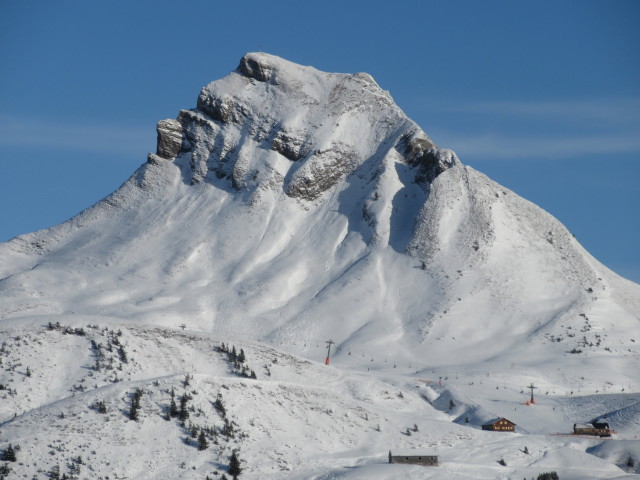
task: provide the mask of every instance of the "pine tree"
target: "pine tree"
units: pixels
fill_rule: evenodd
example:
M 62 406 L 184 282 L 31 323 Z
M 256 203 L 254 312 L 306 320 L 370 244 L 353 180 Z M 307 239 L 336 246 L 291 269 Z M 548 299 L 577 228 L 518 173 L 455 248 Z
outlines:
M 187 408 L 188 401 L 192 398 L 186 393 L 184 393 L 180 398 L 180 406 L 178 414 L 178 418 L 179 420 L 184 422 L 189 417 L 188 406 Z
M 241 474 L 242 470 L 240 466 L 240 462 L 237 455 L 235 451 L 233 451 L 230 460 L 228 472 L 232 476 L 234 480 L 237 480 L 237 477 Z
M 7 476 L 11 473 L 12 470 L 9 464 L 5 463 L 2 465 L 0 465 L 0 480 L 4 480 L 8 478 Z
M 10 443 L 6 450 L 4 450 L 1 460 L 7 462 L 16 462 L 17 460 L 14 448 L 13 447 Z
M 128 363 L 128 359 L 123 345 L 120 345 L 118 348 L 118 354 L 120 361 L 124 363 Z
M 172 387 L 171 394 L 171 400 L 169 412 L 170 417 L 174 418 L 178 416 L 178 409 L 175 400 L 175 393 L 173 388 Z
M 140 389 L 136 389 L 132 398 L 129 414 L 129 419 L 136 421 L 139 419 L 138 413 L 140 406 L 140 398 L 142 397 L 143 391 Z
M 60 469 L 59 465 L 54 465 L 48 473 L 49 479 L 52 480 L 60 480 Z
M 234 436 L 234 432 L 233 425 L 229 420 L 225 418 L 224 420 L 224 424 L 222 430 L 222 434 L 227 437 L 229 438 L 233 438 Z
M 537 478 L 537 480 L 559 480 L 559 476 L 558 476 L 557 472 L 553 471 L 549 472 L 547 472 L 540 474 Z
M 106 414 L 107 412 L 106 406 L 104 402 L 104 401 L 101 400 L 97 402 L 96 406 L 98 413 L 102 414 Z
M 239 363 L 244 363 L 246 359 L 245 354 L 242 348 L 241 348 L 237 359 Z
M 215 403 L 214 401 L 214 406 L 218 412 L 222 417 L 226 417 L 226 410 L 222 401 L 222 396 L 219 392 L 216 399 Z
M 237 352 L 235 346 L 236 345 L 232 346 L 232 349 L 229 355 L 229 359 L 231 362 L 235 362 L 237 359 Z
M 207 449 L 208 447 L 208 442 L 206 438 L 205 434 L 203 430 L 200 430 L 200 433 L 198 437 L 198 450 L 202 451 Z

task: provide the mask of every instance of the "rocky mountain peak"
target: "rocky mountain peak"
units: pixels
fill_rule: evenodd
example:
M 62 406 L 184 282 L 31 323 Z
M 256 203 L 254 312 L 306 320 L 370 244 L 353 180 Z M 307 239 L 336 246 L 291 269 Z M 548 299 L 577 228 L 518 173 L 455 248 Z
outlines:
M 640 313 L 638 286 L 624 282 L 591 257 L 555 218 L 470 167 L 463 166 L 451 150 L 440 149 L 367 74 L 326 73 L 263 54 L 247 54 L 234 72 L 202 88 L 196 108 L 181 111 L 176 119 L 158 122 L 158 150 L 117 191 L 63 224 L 0 244 L 0 314 L 10 326 L 26 320 L 41 328 L 44 321 L 72 320 L 77 326 L 118 321 L 177 329 L 181 327 L 264 342 L 297 354 L 318 358 L 318 339 L 334 339 L 336 358 L 351 362 L 381 348 L 392 358 L 423 362 L 426 372 L 439 365 L 521 365 L 528 377 L 539 365 L 540 379 L 556 372 L 545 367 L 568 357 L 593 372 L 605 356 L 629 363 L 629 372 L 637 370 L 637 343 L 627 332 L 637 330 Z M 619 385 L 626 382 L 626 373 L 616 373 Z M 611 379 L 609 368 L 601 378 Z
M 275 56 L 263 53 L 248 53 L 241 60 L 237 69 L 222 79 L 212 82 L 201 90 L 195 109 L 181 111 L 176 121 L 161 121 L 158 125 L 158 152 L 149 159 L 158 162 L 158 157 L 173 160 L 180 165 L 188 183 L 227 181 L 237 190 L 284 192 L 288 196 L 313 201 L 368 162 L 380 163 L 390 156 L 399 156 L 400 160 L 415 168 L 415 182 L 429 182 L 442 171 L 455 163 L 436 161 L 439 167 L 432 168 L 433 159 L 440 155 L 434 142 L 400 110 L 388 93 L 380 88 L 373 78 L 365 73 L 347 74 L 322 72 L 312 67 L 298 65 Z

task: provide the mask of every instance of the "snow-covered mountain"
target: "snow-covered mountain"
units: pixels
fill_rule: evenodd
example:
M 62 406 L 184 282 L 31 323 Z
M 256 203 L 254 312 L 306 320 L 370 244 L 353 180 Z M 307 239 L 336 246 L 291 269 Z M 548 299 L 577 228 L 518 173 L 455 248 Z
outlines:
M 287 432 L 273 433 L 284 413 L 276 404 L 263 408 L 260 420 L 235 412 L 248 437 L 263 431 L 265 444 L 237 441 L 268 465 L 287 464 L 270 478 L 282 478 L 284 470 L 305 479 L 339 465 L 362 465 L 353 478 L 370 478 L 381 473 L 355 457 L 375 457 L 396 445 L 418 449 L 421 441 L 441 445 L 435 436 L 476 441 L 480 432 L 451 420 L 476 426 L 498 412 L 490 407 L 491 390 L 471 388 L 481 384 L 518 393 L 529 382 L 552 395 L 637 392 L 640 361 L 640 287 L 614 274 L 587 253 L 563 225 L 546 212 L 462 163 L 453 151 L 439 148 L 367 74 L 326 73 L 262 53 L 245 54 L 236 70 L 202 89 L 194 109 L 181 111 L 176 119 L 158 122 L 158 149 L 117 191 L 65 223 L 0 243 L 0 332 L 9 339 L 6 372 L 0 373 L 0 383 L 15 390 L 0 407 L 0 421 L 24 414 L 2 427 L 19 439 L 42 429 L 63 405 L 83 416 L 89 401 L 127 402 L 126 391 L 146 387 L 146 411 L 162 410 L 160 398 L 191 368 L 200 389 L 213 396 L 223 376 L 230 390 L 257 389 L 253 403 L 239 393 L 230 395 L 251 410 L 286 390 L 280 401 L 294 409 L 338 409 L 346 421 L 329 424 L 287 411 L 286 426 L 302 424 L 291 438 L 291 451 L 267 450 L 268 437 L 286 442 Z M 231 341 L 254 353 L 259 383 L 227 377 L 226 365 L 208 367 L 214 346 Z M 419 415 L 436 424 L 434 438 L 381 436 L 371 444 L 366 417 L 399 424 Z M 87 372 L 99 351 L 88 340 L 118 349 L 113 330 L 122 330 L 137 362 L 112 362 L 108 373 Z M 614 402 L 631 422 L 617 425 L 630 438 L 640 433 L 640 414 L 629 405 L 638 395 Z M 318 444 L 318 455 L 299 446 L 314 431 L 325 428 L 344 439 Z M 514 415 L 529 433 L 560 420 L 551 412 L 532 420 L 516 409 Z M 119 464 L 118 473 L 133 478 L 175 478 L 176 473 L 136 471 Z M 11 385 L 17 369 L 29 364 L 39 374 L 24 378 L 29 394 Z M 332 361 L 343 373 L 308 363 L 324 360 L 326 339 L 335 341 Z M 273 359 L 291 359 L 283 378 L 264 377 Z M 429 378 L 454 385 L 417 388 L 415 382 Z M 245 474 L 264 479 L 270 470 L 250 465 Z M 205 401 L 196 412 L 224 421 Z M 160 439 L 167 434 L 160 419 L 150 427 Z M 324 382 L 337 387 L 334 398 L 317 385 Z M 81 378 L 96 389 L 89 393 L 75 385 Z M 33 442 L 33 456 L 40 459 L 46 449 Z M 78 446 L 96 439 L 84 429 Z M 566 414 L 562 421 L 580 420 L 579 414 Z M 465 406 L 453 413 L 448 401 Z M 70 389 L 87 400 L 68 398 Z M 602 406 L 593 416 L 614 412 Z M 72 428 L 78 421 L 57 422 Z M 401 395 L 389 394 L 391 384 Z

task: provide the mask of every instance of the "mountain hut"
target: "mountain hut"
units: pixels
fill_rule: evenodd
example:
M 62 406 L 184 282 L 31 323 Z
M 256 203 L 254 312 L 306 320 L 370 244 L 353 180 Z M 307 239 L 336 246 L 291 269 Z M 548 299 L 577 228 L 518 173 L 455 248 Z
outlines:
M 514 432 L 516 424 L 512 422 L 505 418 L 497 418 L 492 420 L 486 424 L 482 425 L 482 430 L 495 431 L 505 431 Z
M 391 451 L 389 451 L 389 464 L 410 464 L 426 466 L 438 466 L 438 455 L 393 455 Z

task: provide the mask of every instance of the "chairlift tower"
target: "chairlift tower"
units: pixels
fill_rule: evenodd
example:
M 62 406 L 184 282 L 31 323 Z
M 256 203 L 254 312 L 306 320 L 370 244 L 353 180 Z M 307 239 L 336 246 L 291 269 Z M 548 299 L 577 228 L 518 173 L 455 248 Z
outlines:
M 530 404 L 535 404 L 534 396 L 533 391 L 535 388 L 539 388 L 535 386 L 531 382 L 530 386 L 526 387 L 528 388 L 532 391 L 531 392 Z
M 325 361 L 325 365 L 329 365 L 330 361 L 330 355 L 331 345 L 335 343 L 331 340 L 329 340 L 325 342 L 327 344 L 328 348 L 327 356 Z

